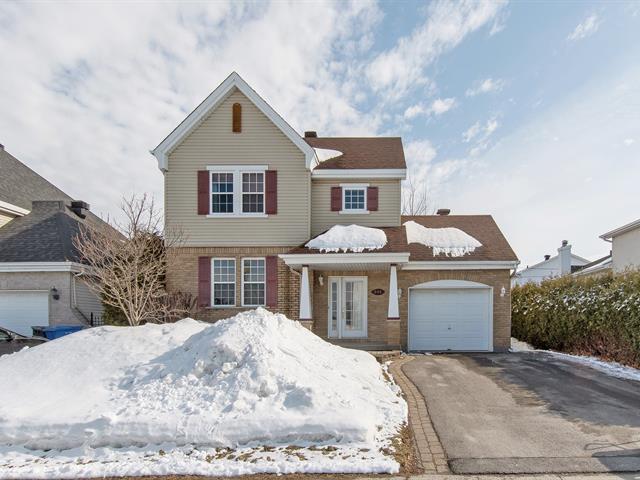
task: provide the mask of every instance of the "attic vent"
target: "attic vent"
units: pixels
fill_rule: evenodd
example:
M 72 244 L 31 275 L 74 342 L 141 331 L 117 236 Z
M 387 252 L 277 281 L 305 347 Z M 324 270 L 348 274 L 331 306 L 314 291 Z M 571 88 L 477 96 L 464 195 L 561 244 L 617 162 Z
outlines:
M 317 138 L 317 132 L 315 131 L 305 131 L 304 133 L 304 137 L 307 138 Z
M 438 209 L 436 213 L 438 214 L 436 215 L 444 216 L 449 215 L 451 210 L 449 209 Z
M 71 209 L 75 214 L 81 218 L 85 218 L 87 213 L 88 212 L 90 208 L 89 204 L 83 201 L 72 201 L 71 204 Z
M 242 113 L 242 108 L 240 103 L 234 103 L 232 107 L 232 132 L 237 133 L 241 133 L 241 127 L 242 119 L 241 121 Z

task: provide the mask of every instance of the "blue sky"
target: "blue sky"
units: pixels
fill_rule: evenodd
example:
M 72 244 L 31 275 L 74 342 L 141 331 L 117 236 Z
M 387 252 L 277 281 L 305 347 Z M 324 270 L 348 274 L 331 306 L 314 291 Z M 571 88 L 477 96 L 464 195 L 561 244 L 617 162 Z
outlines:
M 0 3 L 0 43 L 5 69 L 0 77 L 0 140 L 10 152 L 74 196 L 89 201 L 99 214 L 116 215 L 120 196 L 147 191 L 162 198 L 162 177 L 148 152 L 231 71 L 236 70 L 299 132 L 313 128 L 323 135 L 402 135 L 412 177 L 429 188 L 433 207 L 449 207 L 456 213 L 492 213 L 524 264 L 535 264 L 545 253 L 553 254 L 563 238 L 571 241 L 575 253 L 592 259 L 607 253 L 609 247 L 597 235 L 640 217 L 640 196 L 637 192 L 640 164 L 640 3 L 636 2 L 271 2 L 222 2 L 210 3 Z

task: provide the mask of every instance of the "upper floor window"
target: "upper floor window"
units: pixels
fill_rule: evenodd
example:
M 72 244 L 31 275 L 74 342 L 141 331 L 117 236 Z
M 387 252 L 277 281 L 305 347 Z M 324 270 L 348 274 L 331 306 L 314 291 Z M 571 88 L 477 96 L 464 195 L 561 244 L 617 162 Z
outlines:
M 239 166 L 221 167 L 210 167 L 210 207 L 209 212 L 210 216 L 234 216 L 238 215 L 257 216 L 264 216 L 266 212 L 265 205 L 265 176 L 266 166 Z
M 342 188 L 343 200 L 342 207 L 342 211 L 346 213 L 363 213 L 367 212 L 367 185 L 343 185 Z

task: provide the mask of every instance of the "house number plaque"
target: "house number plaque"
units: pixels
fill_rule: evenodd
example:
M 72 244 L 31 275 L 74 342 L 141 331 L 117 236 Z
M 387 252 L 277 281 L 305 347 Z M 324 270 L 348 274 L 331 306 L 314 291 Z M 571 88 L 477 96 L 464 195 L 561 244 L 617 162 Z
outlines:
M 378 289 L 374 289 L 370 292 L 374 295 L 382 295 L 386 292 L 383 289 L 377 288 Z

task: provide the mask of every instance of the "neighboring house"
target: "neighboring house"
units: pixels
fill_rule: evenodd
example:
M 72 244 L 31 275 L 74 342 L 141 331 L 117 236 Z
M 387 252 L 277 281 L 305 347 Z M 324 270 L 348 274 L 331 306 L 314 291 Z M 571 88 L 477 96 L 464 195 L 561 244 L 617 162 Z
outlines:
M 594 261 L 584 265 L 580 269 L 573 273 L 573 277 L 592 277 L 599 276 L 605 274 L 610 273 L 612 268 L 612 263 L 611 254 L 607 255 Z
M 412 350 L 506 351 L 510 344 L 510 275 L 518 259 L 490 215 L 445 215 L 401 217 L 401 183 L 407 173 L 401 138 L 318 138 L 313 131 L 301 137 L 238 75 L 234 72 L 153 150 L 164 176 L 165 224 L 169 230 L 180 227 L 184 240 L 167 272 L 168 289 L 197 295 L 200 308 L 195 317 L 212 322 L 233 315 L 243 309 L 263 306 L 299 321 L 319 336 L 342 345 L 372 349 L 402 348 Z
M 89 290 L 83 278 L 84 271 L 72 242 L 81 225 L 86 222 L 96 222 L 104 224 L 99 218 L 87 211 L 88 205 L 83 202 L 77 202 L 0 147 L 0 326 L 24 335 L 32 335 L 31 327 L 61 324 L 90 324 L 92 319 L 96 321 L 102 317 L 102 306 L 98 297 Z
M 610 231 L 599 237 L 606 241 L 611 242 L 611 265 L 614 273 L 619 273 L 640 268 L 640 219 Z
M 582 267 L 590 263 L 590 261 L 571 252 L 571 246 L 567 240 L 563 240 L 561 246 L 557 250 L 558 252 L 557 256 L 545 255 L 543 261 L 532 266 L 528 266 L 515 274 L 511 280 L 512 286 L 521 285 L 532 282 L 538 284 L 547 279 L 554 278 L 567 275 L 577 271 Z

